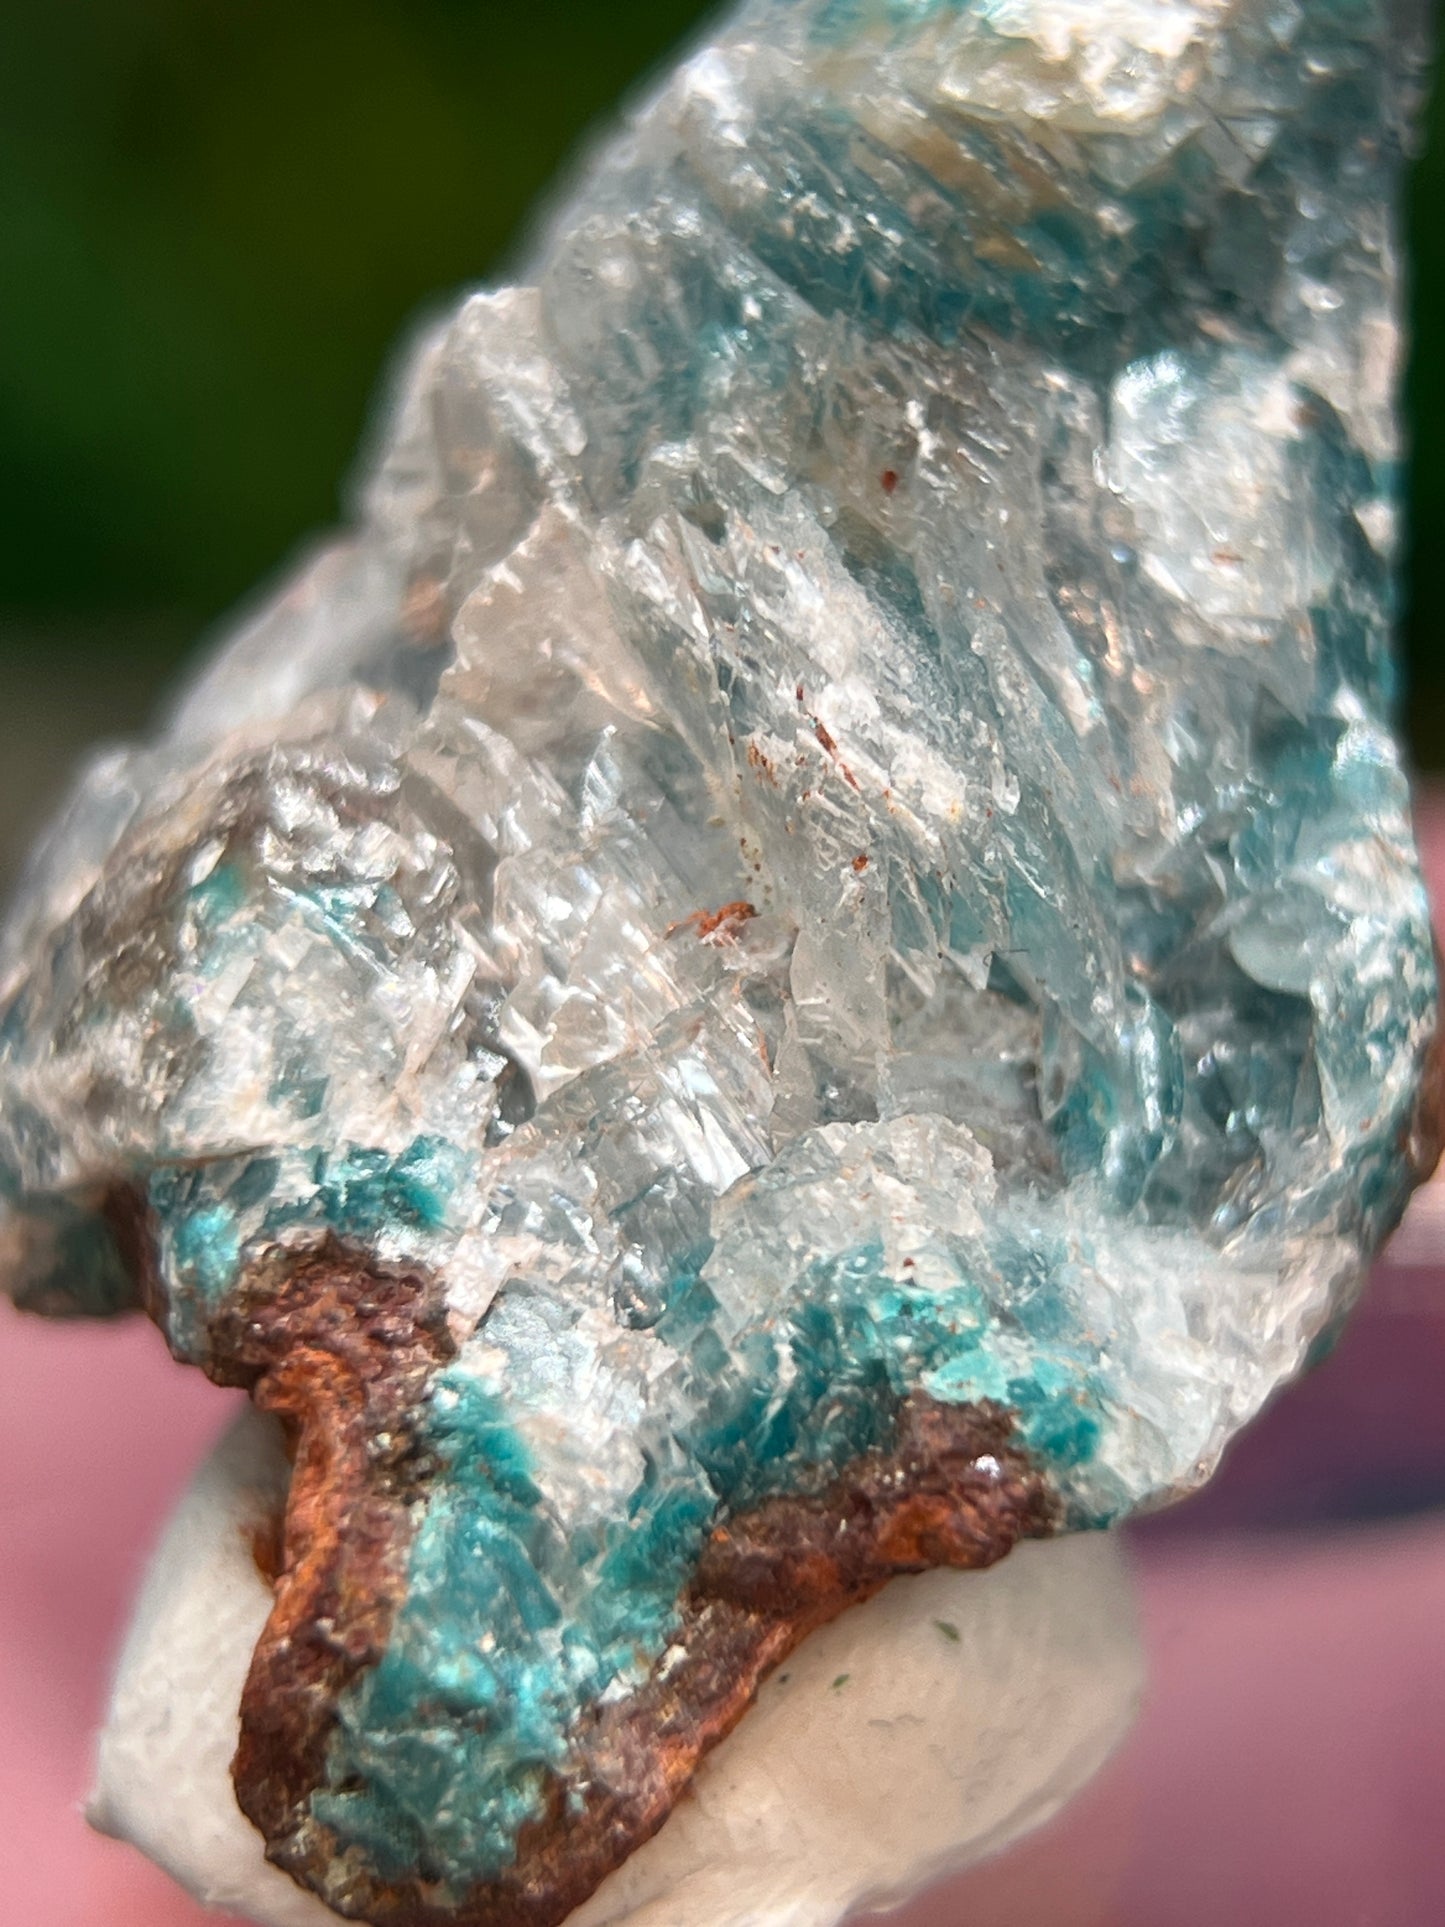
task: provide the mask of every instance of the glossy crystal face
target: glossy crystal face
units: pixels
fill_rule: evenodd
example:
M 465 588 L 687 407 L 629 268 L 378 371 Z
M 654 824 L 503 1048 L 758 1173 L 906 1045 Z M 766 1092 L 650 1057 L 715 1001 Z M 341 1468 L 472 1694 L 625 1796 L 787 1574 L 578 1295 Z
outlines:
M 97 761 L 40 855 L 4 938 L 0 1168 L 15 1289 L 42 1306 L 114 1310 L 143 1287 L 175 1350 L 354 1449 L 347 1505 L 377 1541 L 336 1583 L 367 1633 L 316 1689 L 324 1713 L 283 1798 L 251 1794 L 279 1857 L 334 1900 L 399 1919 L 486 1918 L 478 1893 L 545 1892 L 548 1828 L 637 1829 L 710 1739 L 700 1656 L 739 1690 L 813 1614 L 780 1547 L 891 1479 L 912 1526 L 889 1525 L 832 1606 L 910 1565 L 996 1557 L 1019 1532 L 1100 1523 L 1189 1487 L 1347 1306 L 1417 1171 L 1417 1089 L 1437 1010 L 1431 944 L 1392 712 L 1398 275 L 1390 208 L 1422 49 L 1417 8 L 1384 0 L 757 0 L 722 24 L 595 160 L 542 239 L 523 284 L 471 297 L 418 348 L 357 524 L 217 654 L 152 745 Z M 774 1590 L 709 1567 L 730 1532 Z M 723 1602 L 755 1620 L 746 1647 L 715 1646 Z M 936 1486 L 973 1522 L 918 1524 Z

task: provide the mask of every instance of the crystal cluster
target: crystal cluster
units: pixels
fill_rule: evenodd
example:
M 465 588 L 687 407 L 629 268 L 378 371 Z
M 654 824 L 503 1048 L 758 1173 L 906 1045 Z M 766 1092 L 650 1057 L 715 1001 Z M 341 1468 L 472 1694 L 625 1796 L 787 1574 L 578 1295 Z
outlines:
M 896 1571 L 997 1558 L 1019 1535 L 1103 1522 L 1188 1488 L 1344 1311 L 1431 1147 L 1419 1089 L 1437 1014 L 1431 940 L 1391 713 L 1398 333 L 1392 198 L 1424 46 L 1411 0 L 751 0 L 661 86 L 552 216 L 521 285 L 473 296 L 417 346 L 357 522 L 215 656 L 151 745 L 96 760 L 36 860 L 0 951 L 0 1242 L 22 1302 L 99 1313 L 144 1299 L 177 1352 L 286 1415 L 300 1438 L 286 1567 L 246 1693 L 236 1785 L 276 1858 L 336 1906 L 382 1922 L 555 1921 L 651 1829 L 789 1642 Z

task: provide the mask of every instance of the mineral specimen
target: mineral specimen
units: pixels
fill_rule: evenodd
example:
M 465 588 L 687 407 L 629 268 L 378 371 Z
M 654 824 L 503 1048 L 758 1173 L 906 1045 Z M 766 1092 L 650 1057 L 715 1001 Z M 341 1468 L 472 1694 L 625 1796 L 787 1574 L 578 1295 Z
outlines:
M 354 536 L 328 550 L 217 656 L 150 747 L 97 761 L 34 866 L 0 951 L 0 1158 L 16 1294 L 44 1310 L 151 1309 L 174 1350 L 285 1418 L 296 1443 L 283 1564 L 244 1694 L 235 1787 L 274 1860 L 340 1910 L 396 1927 L 556 1922 L 659 1825 L 704 1754 L 803 1634 L 903 1571 L 995 1561 L 1020 1537 L 1103 1523 L 1188 1488 L 1339 1317 L 1437 1141 L 1421 1082 L 1436 1021 L 1436 974 L 1390 710 L 1397 270 L 1389 209 L 1423 48 L 1412 0 L 753 0 L 678 69 L 553 217 L 523 285 L 472 297 L 418 348 Z
M 1024 1545 L 985 1573 L 941 1570 L 899 1581 L 812 1636 L 766 1683 L 755 1709 L 707 1758 L 665 1827 L 603 1882 L 567 1927 L 833 1927 L 857 1903 L 883 1907 L 1008 1842 L 1048 1817 L 1097 1771 L 1129 1726 L 1140 1698 L 1142 1667 L 1121 1534 L 1070 1534 Z M 229 1772 L 247 1663 L 274 1602 L 252 1551 L 285 1497 L 288 1474 L 274 1421 L 248 1410 L 218 1447 L 180 1507 L 158 1551 L 126 1642 L 89 1813 L 94 1824 L 139 1846 L 207 1904 L 277 1927 L 335 1927 L 337 1916 L 263 1860 L 260 1837 L 237 1810 Z

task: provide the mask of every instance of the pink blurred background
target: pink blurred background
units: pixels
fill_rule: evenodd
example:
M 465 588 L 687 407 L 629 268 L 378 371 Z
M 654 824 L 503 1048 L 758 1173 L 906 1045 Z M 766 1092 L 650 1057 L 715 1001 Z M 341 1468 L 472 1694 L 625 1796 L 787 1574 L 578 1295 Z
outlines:
M 1438 1927 L 1445 1922 L 1445 1183 L 1423 1193 L 1334 1358 L 1267 1413 L 1202 1497 L 1133 1531 L 1152 1687 L 1133 1738 L 1092 1788 L 1047 1830 L 893 1917 L 898 1927 Z M 49 1326 L 0 1310 L 5 1393 L 0 1429 L 0 1916 L 28 1927 L 196 1927 L 215 1922 L 132 1850 L 90 1833 L 81 1816 L 93 1739 L 129 1601 L 165 1515 L 234 1409 L 234 1398 L 170 1362 L 156 1334 L 140 1319 L 108 1327 Z M 1433 882 L 1445 881 L 1445 796 L 1428 795 L 1420 812 Z

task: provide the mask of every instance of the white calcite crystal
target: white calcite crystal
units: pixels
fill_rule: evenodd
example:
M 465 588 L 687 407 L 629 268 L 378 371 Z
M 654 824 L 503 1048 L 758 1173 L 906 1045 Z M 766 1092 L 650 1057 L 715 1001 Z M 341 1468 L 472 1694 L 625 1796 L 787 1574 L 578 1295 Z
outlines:
M 352 527 L 223 645 L 150 744 L 96 761 L 40 853 L 0 942 L 0 1246 L 21 1300 L 45 1310 L 150 1309 L 175 1351 L 284 1417 L 296 1447 L 283 1564 L 243 1693 L 234 1783 L 273 1860 L 337 1909 L 388 1927 L 553 1927 L 645 1842 L 798 1640 L 901 1573 L 992 1564 L 1019 1539 L 1103 1524 L 1199 1484 L 1237 1430 L 1332 1332 L 1437 1144 L 1424 1078 L 1438 1011 L 1432 942 L 1392 718 L 1398 260 L 1391 212 L 1424 45 L 1414 0 L 750 0 L 662 84 L 559 204 L 516 285 L 472 295 L 416 346 Z

